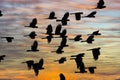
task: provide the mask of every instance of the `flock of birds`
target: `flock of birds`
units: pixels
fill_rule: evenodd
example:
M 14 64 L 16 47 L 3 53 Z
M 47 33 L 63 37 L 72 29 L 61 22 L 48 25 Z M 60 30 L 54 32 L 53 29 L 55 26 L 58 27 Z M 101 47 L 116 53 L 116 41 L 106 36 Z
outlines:
M 67 25 L 67 22 L 71 20 L 68 19 L 69 15 L 75 14 L 75 19 L 77 20 L 81 20 L 82 17 L 84 17 L 95 18 L 95 14 L 98 12 L 94 11 L 92 12 L 86 16 L 81 16 L 82 13 L 83 15 L 83 12 L 79 12 L 73 13 L 66 12 L 62 18 L 63 19 L 57 19 L 56 15 L 55 17 L 55 13 L 56 12 L 52 11 L 47 19 L 56 19 L 56 22 L 61 22 L 61 24 L 58 24 L 55 30 L 55 33 L 53 33 L 53 29 L 51 24 L 48 25 L 46 29 L 46 33 L 44 33 L 48 35 L 47 36 L 41 39 L 47 39 L 47 40 L 49 44 L 52 40 L 52 38 L 62 38 L 62 39 L 59 46 L 58 45 L 58 49 L 55 51 L 51 51 L 53 52 L 57 52 L 55 53 L 60 54 L 64 53 L 63 49 L 65 48 L 63 47 L 69 47 L 69 45 L 67 45 L 68 36 L 65 34 L 67 34 L 67 30 L 65 28 L 62 32 L 61 30 L 63 25 Z M 79 68 L 79 71 L 75 71 L 75 73 L 84 73 L 88 72 L 85 70 L 88 69 L 90 73 L 94 74 L 94 69 L 95 69 L 97 68 L 93 66 L 91 67 L 85 67 L 83 60 L 83 58 L 85 54 L 86 53 L 82 53 L 75 55 L 71 55 L 70 58 L 71 56 L 70 60 L 75 60 L 77 68 L 78 70 Z M 29 70 L 33 69 L 35 73 L 35 74 L 37 77 L 39 73 L 39 69 L 40 70 L 44 69 L 43 65 L 44 63 L 44 59 L 42 59 L 44 58 L 40 59 L 38 63 L 34 63 L 34 60 L 30 60 L 22 62 L 22 63 L 26 63 L 28 68 L 28 70 Z M 100 31 L 98 30 L 90 34 L 88 34 L 88 38 L 86 40 L 82 40 L 82 35 L 77 35 L 73 38 L 68 40 L 80 41 L 82 42 L 86 42 L 91 45 L 94 40 L 94 36 L 97 36 L 102 34 L 98 32 Z M 92 51 L 93 57 L 94 60 L 98 60 L 100 54 L 100 50 L 101 48 L 99 47 L 97 48 L 89 49 L 86 51 Z M 28 52 L 32 51 L 35 52 L 40 51 L 36 48 L 38 48 L 38 42 L 36 39 L 31 46 L 31 49 L 26 51 Z M 38 28 L 37 24 L 37 20 L 35 17 L 30 24 L 27 26 L 24 27 L 34 28 Z M 102 9 L 106 7 L 105 5 L 104 7 L 104 2 L 103 0 L 99 0 L 98 4 L 97 2 L 97 7 L 94 9 Z M 37 35 L 35 31 L 32 31 L 30 34 L 26 35 L 23 36 L 25 37 L 29 36 L 31 39 L 35 39 Z M 59 62 L 57 63 L 62 64 L 66 61 L 67 61 L 66 57 L 61 57 L 60 59 L 56 60 L 53 61 L 55 62 Z M 9 43 L 13 41 L 14 37 L 2 37 L 0 38 L 5 38 Z M 60 74 L 60 80 L 65 80 L 65 76 L 61 73 Z M 3 58 L 7 56 L 5 55 L 1 55 L 0 58 L 0 62 L 5 59 Z M 0 16 L 3 16 L 1 9 L 0 11 Z M 54 35 L 58 35 L 58 37 L 54 37 Z

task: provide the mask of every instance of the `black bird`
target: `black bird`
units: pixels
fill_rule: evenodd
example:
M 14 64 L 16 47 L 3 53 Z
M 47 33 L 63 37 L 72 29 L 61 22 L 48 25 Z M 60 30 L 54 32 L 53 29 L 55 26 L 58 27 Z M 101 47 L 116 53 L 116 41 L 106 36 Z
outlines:
M 96 67 L 88 67 L 89 72 L 92 74 L 94 74 L 94 69 L 96 69 Z
M 3 16 L 1 9 L 0 11 L 0 17 Z
M 38 76 L 39 72 L 39 70 L 45 69 L 43 67 L 44 60 L 42 59 L 40 59 L 39 63 L 34 63 L 33 65 L 33 69 L 34 71 L 36 76 Z
M 99 0 L 98 4 L 97 2 L 97 7 L 96 8 L 98 9 L 102 9 L 107 7 L 104 5 L 104 0 Z
M 61 32 L 60 37 L 67 37 L 66 34 L 67 34 L 67 30 L 65 29 Z
M 53 37 L 54 39 L 53 35 L 49 35 L 41 39 L 47 39 L 47 41 L 49 44 L 52 40 Z
M 84 57 L 84 53 L 82 53 L 77 55 L 73 55 L 70 57 L 74 57 L 76 58 L 72 58 L 70 59 L 75 59 L 75 60 L 77 67 L 80 71 L 81 74 L 82 73 L 86 73 L 85 68 L 85 66 L 83 62 L 82 57 Z M 79 72 L 75 72 L 75 73 L 79 73 Z
M 5 56 L 6 58 L 6 55 L 1 55 L 0 58 L 0 63 L 2 59 L 3 61 Z
M 101 32 L 100 34 L 98 29 L 97 31 L 95 31 L 91 34 L 87 34 L 90 35 L 101 35 Z
M 92 43 L 94 40 L 94 35 L 90 35 L 87 39 L 88 40 L 82 41 L 80 42 L 87 42 L 88 44 L 92 44 Z
M 69 17 L 69 12 L 66 12 L 63 17 L 62 20 L 56 20 L 57 22 L 60 21 L 62 22 L 62 25 L 67 25 L 67 21 L 71 21 L 67 18 Z
M 81 14 L 83 14 L 83 12 L 78 12 L 74 13 L 69 13 L 71 14 L 75 14 L 75 19 L 77 20 L 81 20 Z
M 54 62 L 58 61 L 60 63 L 58 64 L 62 64 L 66 61 L 66 57 L 62 57 L 58 60 L 54 60 Z
M 86 16 L 84 17 L 95 18 L 95 14 L 98 12 L 94 11 L 92 12 Z
M 37 49 L 38 45 L 38 41 L 37 43 L 36 39 L 31 47 L 31 50 L 26 50 L 29 51 L 34 51 L 35 52 L 40 50 Z
M 49 24 L 46 29 L 47 30 L 46 34 L 51 35 L 52 35 L 53 29 L 51 24 Z
M 101 48 L 99 46 L 98 48 L 88 49 L 87 51 L 93 50 L 92 51 L 92 52 L 94 60 L 98 60 L 100 54 L 100 50 Z
M 62 40 L 60 44 L 61 47 L 68 47 L 67 42 L 67 37 L 62 37 Z
M 61 72 L 59 75 L 60 76 L 60 80 L 66 80 L 65 77 Z
M 2 38 L 6 38 L 6 39 L 9 44 L 10 41 L 11 43 L 14 38 L 15 37 L 0 37 Z
M 50 13 L 48 19 L 57 19 L 57 17 L 55 17 L 55 12 L 53 11 L 51 12 Z
M 58 24 L 55 30 L 55 35 L 60 35 L 61 33 L 62 25 L 60 24 Z
M 36 36 L 38 35 L 34 32 L 36 31 L 32 31 L 29 35 L 25 35 L 25 37 L 28 36 L 32 39 L 35 39 L 35 35 Z
M 21 63 L 26 63 L 28 68 L 28 70 L 32 69 L 32 67 L 34 63 L 34 61 L 33 60 L 29 60 Z
M 63 51 L 63 46 L 59 46 L 57 50 L 56 51 L 57 54 L 61 54 L 65 51 Z
M 28 25 L 30 26 L 24 26 L 26 27 L 37 28 L 39 27 L 37 25 L 36 27 L 37 21 L 37 19 L 35 17 L 30 24 Z
M 78 41 L 82 40 L 82 37 L 81 39 L 82 35 L 79 35 L 75 36 L 72 40 L 72 38 L 68 40 L 70 40 Z

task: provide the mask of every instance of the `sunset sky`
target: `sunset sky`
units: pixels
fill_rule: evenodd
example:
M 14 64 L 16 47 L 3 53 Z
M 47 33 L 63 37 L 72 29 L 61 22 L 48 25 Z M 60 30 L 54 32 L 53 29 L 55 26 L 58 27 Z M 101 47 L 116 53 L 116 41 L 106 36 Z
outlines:
M 11 36 L 15 38 L 12 43 L 6 43 L 8 42 L 4 39 L 0 39 L 0 55 L 6 55 L 5 60 L 1 61 L 0 64 L 0 80 L 4 79 L 19 80 L 60 80 L 59 78 L 59 74 L 62 73 L 66 76 L 66 80 L 120 80 L 120 25 L 120 0 L 105 0 L 105 4 L 107 7 L 103 9 L 94 9 L 96 6 L 99 0 L 0 0 L 0 9 L 4 15 L 0 17 L 0 37 L 2 37 Z M 70 21 L 69 21 L 67 26 L 63 26 L 62 30 L 67 28 L 67 34 L 68 38 L 72 38 L 77 35 L 81 34 L 84 41 L 88 36 L 86 35 L 89 34 L 93 32 L 94 31 L 99 30 L 102 35 L 98 36 L 95 36 L 95 41 L 91 44 L 84 43 L 71 41 L 72 40 L 68 40 L 67 45 L 68 43 L 69 47 L 64 48 L 64 52 L 63 54 L 59 54 L 53 53 L 50 51 L 55 51 L 59 45 L 61 40 L 60 38 L 56 39 L 56 38 L 52 40 L 52 41 L 49 45 L 45 39 L 40 39 L 46 36 L 46 34 L 42 34 L 42 33 L 46 33 L 46 28 L 50 23 L 53 27 L 53 31 L 60 22 L 56 22 L 56 20 L 50 20 L 46 19 L 51 11 L 55 11 L 57 19 L 61 19 L 65 12 L 73 13 L 74 12 L 83 12 L 83 16 L 85 16 L 93 11 L 97 11 L 96 17 L 94 18 L 83 18 L 79 21 L 76 21 L 74 15 L 70 15 L 69 17 Z M 95 74 L 90 74 L 89 72 L 84 74 L 78 73 L 73 73 L 77 70 L 75 61 L 74 60 L 70 60 L 70 56 L 75 54 L 75 55 L 80 53 L 85 53 L 83 60 L 86 67 L 92 66 L 96 66 L 98 68 L 96 69 L 95 70 Z M 33 60 L 37 63 L 42 57 L 44 60 L 44 70 L 40 70 L 38 76 L 35 76 L 34 71 L 32 70 L 27 70 L 27 68 L 26 64 L 22 64 L 22 62 L 29 60 Z M 101 54 L 98 60 L 96 61 L 93 60 L 92 53 L 91 51 L 85 51 L 88 49 L 95 48 L 97 47 L 101 47 Z M 38 49 L 41 50 L 38 52 L 27 52 L 26 50 L 30 49 L 30 46 L 33 44 L 34 40 L 38 41 L 39 45 Z M 37 18 L 38 22 L 37 24 L 38 28 L 31 28 L 23 27 L 29 25 L 33 18 Z M 34 31 L 36 32 L 38 36 L 34 39 L 30 39 L 29 37 L 25 37 L 23 36 L 28 34 L 33 31 Z M 53 61 L 62 57 L 67 57 L 67 61 L 63 64 L 59 64 Z

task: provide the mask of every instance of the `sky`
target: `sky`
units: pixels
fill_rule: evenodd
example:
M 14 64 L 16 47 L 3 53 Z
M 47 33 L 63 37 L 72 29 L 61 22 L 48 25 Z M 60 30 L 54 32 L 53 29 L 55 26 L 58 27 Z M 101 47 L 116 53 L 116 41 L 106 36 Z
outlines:
M 105 0 L 105 4 L 107 7 L 103 9 L 93 9 L 95 8 L 98 1 L 99 0 L 58 0 L 4 0 L 0 0 L 0 9 L 4 15 L 0 17 L 0 37 L 12 36 L 15 38 L 12 43 L 7 43 L 5 39 L 0 39 L 0 55 L 6 55 L 5 60 L 3 60 L 0 64 L 0 79 L 21 80 L 60 80 L 59 78 L 59 74 L 62 73 L 66 76 L 66 80 L 120 80 L 120 48 L 119 50 L 120 44 L 120 4 L 119 6 L 120 1 L 118 0 Z M 84 41 L 88 36 L 86 35 L 89 34 L 93 32 L 94 31 L 99 30 L 102 35 L 98 36 L 95 36 L 95 41 L 91 44 L 84 43 L 71 41 L 70 40 L 66 43 L 70 46 L 65 48 L 64 49 L 64 53 L 60 54 L 53 53 L 50 51 L 54 51 L 58 48 L 55 46 L 59 46 L 61 39 L 53 39 L 51 43 L 49 44 L 46 42 L 48 41 L 41 39 L 47 35 L 45 34 L 41 34 L 46 32 L 46 28 L 50 23 L 53 27 L 53 30 L 55 30 L 56 26 L 61 23 L 54 21 L 56 20 L 50 20 L 46 19 L 51 11 L 55 11 L 56 15 L 60 20 L 62 16 L 63 16 L 65 12 L 73 13 L 74 12 L 83 12 L 83 16 L 85 16 L 93 11 L 97 11 L 96 17 L 94 18 L 83 18 L 79 21 L 76 21 L 74 15 L 70 15 L 69 17 L 70 21 L 69 21 L 67 26 L 63 26 L 62 30 L 67 28 L 67 34 L 68 38 L 72 38 L 77 35 L 81 34 Z M 98 68 L 96 69 L 95 70 L 95 74 L 85 73 L 86 74 L 77 73 L 73 73 L 77 70 L 76 65 L 74 60 L 70 60 L 70 56 L 74 54 L 78 54 L 81 53 L 85 53 L 85 55 L 83 59 L 84 62 L 86 67 L 92 66 L 96 66 Z M 26 64 L 22 64 L 22 62 L 29 60 L 33 60 L 37 63 L 42 57 L 44 60 L 44 70 L 40 70 L 39 75 L 35 76 L 33 70 L 27 70 L 27 68 Z M 35 31 L 38 35 L 35 40 L 37 40 L 39 44 L 38 50 L 39 48 L 40 52 L 27 52 L 26 50 L 30 49 L 30 46 L 33 44 L 34 40 L 33 40 L 28 37 L 23 36 L 28 34 L 33 31 Z M 101 54 L 98 60 L 96 61 L 93 60 L 91 51 L 85 51 L 88 49 L 95 48 L 97 47 L 101 47 Z M 28 28 L 23 26 L 29 25 L 33 18 L 37 18 L 37 24 L 38 28 L 32 29 L 34 28 Z M 65 57 L 63 56 L 67 57 L 67 61 L 63 64 L 59 64 L 53 61 L 60 58 L 61 57 Z

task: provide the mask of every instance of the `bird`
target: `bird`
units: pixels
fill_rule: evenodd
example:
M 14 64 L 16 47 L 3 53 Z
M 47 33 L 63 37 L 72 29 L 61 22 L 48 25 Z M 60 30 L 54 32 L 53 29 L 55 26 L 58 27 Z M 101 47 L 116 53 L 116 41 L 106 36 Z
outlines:
M 60 37 L 67 37 L 66 34 L 67 34 L 67 30 L 65 29 L 61 32 Z
M 84 65 L 82 57 L 84 57 L 84 54 L 86 53 L 81 53 L 77 55 L 73 55 L 70 57 L 76 57 L 74 58 L 70 58 L 71 60 L 74 59 L 76 63 L 77 67 L 78 70 L 79 68 L 80 72 L 74 72 L 77 73 L 86 73 L 88 71 L 85 71 L 85 65 Z
M 107 7 L 103 4 L 105 4 L 104 0 L 99 0 L 99 3 L 98 1 L 96 9 L 102 9 Z
M 24 26 L 27 27 L 34 28 L 38 28 L 38 26 L 36 26 L 37 22 L 37 18 L 33 18 L 32 22 L 28 25 L 30 26 Z
M 1 9 L 0 11 L 0 17 L 3 16 Z
M 36 48 L 38 47 L 38 43 L 36 39 L 33 43 L 32 47 L 31 45 L 31 50 L 27 50 L 28 52 L 31 51 L 35 51 L 33 52 L 40 51 Z
M 51 11 L 49 15 L 48 19 L 57 19 L 57 17 L 55 17 L 55 12 L 53 11 Z
M 98 60 L 100 54 L 100 50 L 101 48 L 99 46 L 98 48 L 88 49 L 87 51 L 93 50 L 92 51 L 92 52 L 94 60 Z
M 66 61 L 66 57 L 61 57 L 59 60 L 54 60 L 54 62 L 58 62 L 57 61 L 60 63 L 58 64 L 62 64 Z
M 88 67 L 89 72 L 92 74 L 94 74 L 94 69 L 96 69 L 96 67 Z
M 75 14 L 75 19 L 77 20 L 81 20 L 81 14 L 83 14 L 83 12 L 78 12 L 74 13 L 69 13 L 71 14 Z
M 94 40 L 94 35 L 90 35 L 85 41 L 80 41 L 83 42 L 87 42 L 88 44 L 92 44 L 92 43 Z
M 34 63 L 33 65 L 33 69 L 35 73 L 35 76 L 38 76 L 39 72 L 39 70 L 45 69 L 43 67 L 44 60 L 42 59 L 44 58 L 40 59 L 39 63 Z
M 46 34 L 51 35 L 52 35 L 53 29 L 51 24 L 49 24 L 46 29 L 47 30 Z
M 33 60 L 29 60 L 21 63 L 26 63 L 29 71 L 30 70 L 31 70 L 34 63 L 34 61 Z
M 68 47 L 67 42 L 67 37 L 62 37 L 62 39 L 60 45 L 62 47 Z
M 32 31 L 29 35 L 24 35 L 24 37 L 28 36 L 32 39 L 35 39 L 35 35 L 36 36 L 38 35 L 34 32 L 36 31 Z
M 57 50 L 55 51 L 57 54 L 61 54 L 65 51 L 63 51 L 63 46 L 59 46 Z
M 1 55 L 0 58 L 0 63 L 2 59 L 3 61 L 5 56 L 6 58 L 6 55 Z
M 82 38 L 82 35 L 77 35 L 73 38 L 69 39 L 70 40 L 78 41 L 82 40 L 81 36 Z
M 53 37 L 54 39 L 53 35 L 49 35 L 41 39 L 47 39 L 47 41 L 49 44 L 52 40 Z
M 94 11 L 92 12 L 86 16 L 83 17 L 94 18 L 95 18 L 95 14 L 98 12 Z
M 69 12 L 66 12 L 62 18 L 62 20 L 57 19 L 56 21 L 59 22 L 57 21 L 61 21 L 62 25 L 67 25 L 67 21 L 71 21 L 67 18 L 69 17 Z
M 101 35 L 101 32 L 100 34 L 98 29 L 97 31 L 95 31 L 91 34 L 87 34 L 90 35 L 97 35 L 95 36 L 100 35 Z
M 60 35 L 61 33 L 62 25 L 60 24 L 58 24 L 55 30 L 55 35 Z
M 59 74 L 60 80 L 66 80 L 65 76 L 61 73 Z
M 11 41 L 15 38 L 13 37 L 0 37 L 2 38 L 6 38 L 6 39 L 8 43 L 13 42 Z

